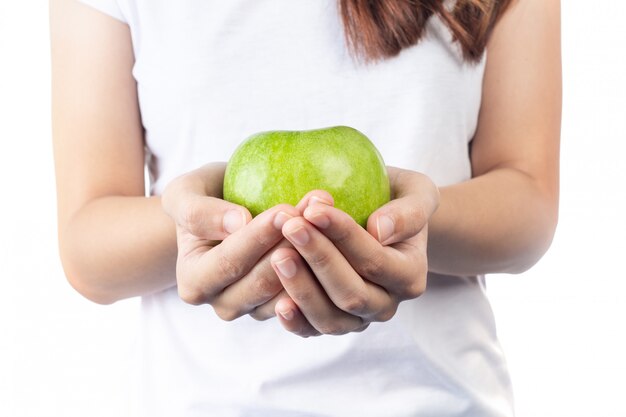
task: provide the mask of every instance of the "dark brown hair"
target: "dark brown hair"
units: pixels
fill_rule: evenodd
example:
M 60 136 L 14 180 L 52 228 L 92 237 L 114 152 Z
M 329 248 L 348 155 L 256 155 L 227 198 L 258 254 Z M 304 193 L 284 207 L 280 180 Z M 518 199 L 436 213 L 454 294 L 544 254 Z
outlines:
M 427 20 L 434 15 L 438 15 L 449 28 L 455 41 L 459 43 L 465 60 L 475 62 L 481 58 L 494 24 L 512 0 L 457 0 L 451 9 L 447 8 L 443 0 L 338 0 L 348 46 L 353 54 L 368 61 L 374 61 L 395 56 L 403 49 L 416 44 L 422 37 Z

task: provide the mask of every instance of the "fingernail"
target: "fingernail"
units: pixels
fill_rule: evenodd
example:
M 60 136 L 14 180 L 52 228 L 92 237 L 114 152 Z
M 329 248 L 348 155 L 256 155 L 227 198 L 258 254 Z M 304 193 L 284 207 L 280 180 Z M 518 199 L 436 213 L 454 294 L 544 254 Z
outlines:
M 293 319 L 294 315 L 294 314 L 293 310 L 289 309 L 285 309 L 287 310 L 279 310 L 279 314 L 286 320 L 289 321 Z
M 310 206 L 314 204 L 323 204 L 332 206 L 332 204 L 331 202 L 327 200 L 316 196 L 313 196 L 309 198 L 309 200 L 307 206 Z
M 330 220 L 325 214 L 321 213 L 315 213 L 311 214 L 311 210 L 307 208 L 304 213 L 304 217 L 312 223 L 317 227 L 321 229 L 327 229 L 330 225 Z
M 230 234 L 235 232 L 245 225 L 245 217 L 243 213 L 239 210 L 229 210 L 224 214 L 223 221 L 223 227 L 226 232 Z
M 307 231 L 304 226 L 302 226 L 292 231 L 288 232 L 288 236 L 292 242 L 296 244 L 296 245 L 303 246 L 307 244 L 309 240 L 309 235 Z
M 288 220 L 292 218 L 293 217 L 285 212 L 281 211 L 275 215 L 273 222 L 274 227 L 278 230 L 282 230 L 283 224 Z
M 290 258 L 286 258 L 274 263 L 276 267 L 280 273 L 282 275 L 286 278 L 291 278 L 295 275 L 297 271 L 297 267 L 294 261 Z
M 378 234 L 379 242 L 383 243 L 391 237 L 394 231 L 394 223 L 392 219 L 385 215 L 383 215 L 378 218 L 377 223 L 377 230 Z

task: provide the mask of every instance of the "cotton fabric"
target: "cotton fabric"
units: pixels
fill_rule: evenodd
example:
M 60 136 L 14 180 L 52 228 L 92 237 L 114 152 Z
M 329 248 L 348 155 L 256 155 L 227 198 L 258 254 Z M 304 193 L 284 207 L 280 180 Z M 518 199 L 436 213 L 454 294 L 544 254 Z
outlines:
M 363 132 L 376 144 L 387 164 L 426 173 L 440 186 L 462 182 L 472 177 L 468 148 L 477 126 L 485 59 L 477 64 L 465 63 L 447 28 L 435 17 L 429 21 L 425 38 L 416 46 L 405 50 L 397 57 L 373 64 L 360 63 L 348 54 L 335 0 L 178 0 L 81 0 L 130 26 L 136 62 L 133 68 L 147 144 L 150 154 L 151 194 L 159 195 L 172 178 L 212 161 L 226 161 L 240 142 L 253 133 L 268 130 L 303 130 L 346 124 Z M 373 324 L 363 333 L 302 339 L 283 330 L 275 319 L 260 323 L 248 317 L 223 323 L 209 306 L 190 306 L 180 300 L 174 288 L 143 298 L 138 365 L 140 415 L 153 417 L 190 416 L 345 416 L 380 417 L 428 416 L 509 417 L 513 415 L 510 382 L 482 276 L 453 277 L 429 274 L 427 293 L 415 300 L 403 302 L 392 321 Z

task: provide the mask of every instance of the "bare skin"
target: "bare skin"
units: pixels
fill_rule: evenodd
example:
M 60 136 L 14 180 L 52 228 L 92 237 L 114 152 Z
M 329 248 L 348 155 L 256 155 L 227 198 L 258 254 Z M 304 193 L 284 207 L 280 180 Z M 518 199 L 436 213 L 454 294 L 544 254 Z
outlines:
M 135 84 L 130 71 L 134 60 L 128 26 L 71 0 L 51 0 L 53 131 L 58 197 L 59 241 L 62 261 L 69 281 L 82 295 L 103 305 L 129 297 L 153 293 L 176 285 L 183 300 L 193 304 L 210 303 L 222 319 L 231 320 L 247 313 L 260 320 L 277 315 L 284 328 L 298 335 L 337 334 L 363 330 L 371 322 L 392 318 L 400 301 L 417 297 L 425 290 L 427 271 L 455 275 L 524 271 L 534 264 L 548 248 L 556 226 L 558 207 L 558 170 L 561 102 L 560 8 L 559 1 L 525 0 L 514 2 L 498 24 L 489 43 L 481 112 L 471 151 L 473 178 L 460 184 L 437 189 L 428 178 L 418 173 L 390 167 L 394 200 L 371 215 L 366 231 L 332 206 L 332 196 L 318 189 L 294 207 L 278 206 L 252 220 L 246 209 L 220 200 L 224 164 L 210 164 L 171 182 L 162 197 L 144 197 L 144 144 Z

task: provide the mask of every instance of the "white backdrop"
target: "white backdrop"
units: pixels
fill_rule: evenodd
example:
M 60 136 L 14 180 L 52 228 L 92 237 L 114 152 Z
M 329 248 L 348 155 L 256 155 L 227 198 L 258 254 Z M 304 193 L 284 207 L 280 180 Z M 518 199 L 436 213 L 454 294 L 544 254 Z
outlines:
M 626 243 L 626 154 L 626 1 L 589 2 L 584 0 L 563 0 L 564 101 L 561 220 L 552 249 L 536 267 L 521 276 L 490 276 L 488 286 L 515 387 L 518 417 L 626 417 L 626 358 L 626 270 L 624 266 Z M 0 0 L 0 257 L 0 417 L 69 417 L 130 416 L 130 356 L 135 340 L 137 300 L 129 300 L 105 308 L 85 301 L 67 285 L 57 258 L 53 169 L 50 136 L 49 95 L 49 56 L 47 6 L 46 0 L 15 1 Z

